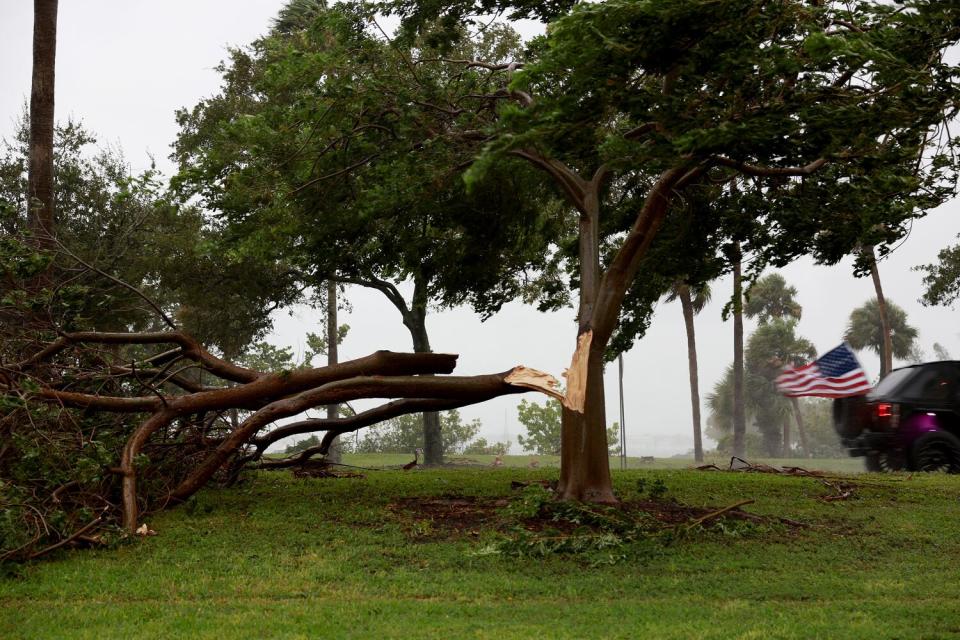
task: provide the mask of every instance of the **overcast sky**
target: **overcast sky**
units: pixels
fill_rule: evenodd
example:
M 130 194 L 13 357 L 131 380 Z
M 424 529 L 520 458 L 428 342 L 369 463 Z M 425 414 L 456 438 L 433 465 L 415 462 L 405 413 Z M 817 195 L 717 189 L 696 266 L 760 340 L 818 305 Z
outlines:
M 57 120 L 80 119 L 103 142 L 123 149 L 134 170 L 148 167 L 150 154 L 167 174 L 173 169 L 167 157 L 177 130 L 173 112 L 217 92 L 220 82 L 214 68 L 225 56 L 226 47 L 246 44 L 263 33 L 283 2 L 279 0 L 125 0 L 60 0 L 56 80 Z M 661 304 L 649 333 L 624 357 L 627 448 L 630 455 L 667 455 L 692 449 L 685 331 L 679 304 Z M 559 376 L 568 363 L 576 341 L 573 310 L 546 315 L 514 303 L 484 324 L 466 308 L 435 313 L 427 319 L 433 349 L 460 354 L 458 374 L 493 373 L 521 363 Z M 921 346 L 931 358 L 933 342 L 938 342 L 960 358 L 960 328 L 955 310 L 923 307 L 916 301 L 921 291 L 921 275 L 911 268 L 934 260 L 939 249 L 954 242 L 960 230 L 960 203 L 951 202 L 915 224 L 909 237 L 880 267 L 887 298 L 906 308 L 911 323 L 919 329 Z M 833 267 L 819 267 L 804 259 L 781 271 L 797 287 L 804 314 L 798 330 L 823 352 L 839 344 L 850 311 L 874 295 L 870 279 L 853 279 L 850 260 Z M 0 136 L 10 137 L 30 91 L 32 21 L 32 3 L 25 0 L 0 0 Z M 358 357 L 377 349 L 411 350 L 410 339 L 397 313 L 379 294 L 353 288 L 348 294 L 354 312 L 343 319 L 352 328 L 341 350 L 341 358 Z M 702 394 L 704 398 L 732 359 L 732 323 L 721 321 L 721 309 L 730 292 L 729 278 L 713 283 L 714 300 L 696 320 Z M 517 439 L 516 396 L 464 409 L 464 416 L 483 420 L 482 436 L 495 440 Z M 321 314 L 308 310 L 279 314 L 271 341 L 302 350 L 306 331 L 318 331 Z M 619 419 L 616 366 L 607 373 L 608 422 Z M 871 378 L 879 372 L 879 360 L 871 353 L 861 353 L 861 360 Z

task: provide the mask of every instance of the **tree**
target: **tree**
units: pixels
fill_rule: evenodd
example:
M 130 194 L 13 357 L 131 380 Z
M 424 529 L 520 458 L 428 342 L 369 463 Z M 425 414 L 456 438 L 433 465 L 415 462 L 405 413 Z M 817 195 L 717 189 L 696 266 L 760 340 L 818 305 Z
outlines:
M 926 271 L 923 281 L 925 290 L 920 300 L 925 306 L 941 305 L 946 306 L 952 306 L 960 296 L 960 244 L 942 249 L 938 254 L 938 262 L 920 266 L 915 269 Z
M 566 498 L 613 502 L 605 439 L 602 365 L 625 298 L 667 219 L 688 201 L 702 204 L 698 215 L 715 216 L 714 242 L 743 241 L 756 258 L 752 265 L 782 264 L 805 252 L 831 264 L 855 249 L 866 217 L 883 217 L 885 241 L 903 234 L 905 222 L 948 195 L 954 183 L 950 158 L 939 153 L 935 162 L 917 167 L 918 150 L 928 144 L 952 106 L 949 65 L 934 62 L 955 38 L 957 11 L 943 4 L 909 3 L 909 12 L 869 3 L 858 4 L 786 2 L 771 6 L 733 0 L 707 3 L 617 1 L 581 4 L 551 24 L 547 35 L 533 46 L 534 62 L 504 82 L 499 119 L 491 131 L 494 138 L 467 177 L 475 179 L 508 157 L 521 157 L 543 171 L 578 213 L 578 332 L 565 403 L 560 492 Z M 407 18 L 420 19 L 436 4 L 408 4 Z M 862 208 L 884 193 L 888 203 L 876 211 Z M 463 11 L 473 3 L 443 3 Z M 901 90 L 908 84 L 925 97 Z M 730 186 L 739 181 L 745 186 L 734 193 Z M 843 204 L 842 214 L 835 216 L 834 204 Z
M 166 326 L 140 296 L 134 293 L 127 285 L 147 295 L 191 334 L 229 357 L 240 357 L 245 347 L 263 337 L 272 325 L 269 315 L 276 307 L 291 303 L 290 290 L 279 284 L 286 276 L 277 265 L 261 265 L 254 270 L 250 260 L 226 260 L 211 242 L 217 231 L 195 207 L 171 200 L 153 167 L 134 175 L 120 148 L 97 146 L 97 137 L 78 121 L 71 120 L 55 126 L 54 153 L 54 207 L 58 212 L 58 232 L 53 240 L 54 271 L 82 269 L 86 272 L 74 284 L 83 284 L 83 309 L 77 309 L 78 315 L 96 319 L 96 328 L 103 330 L 154 329 Z M 0 143 L 0 229 L 17 238 L 30 228 L 28 174 L 30 125 L 26 112 L 11 138 Z M 100 277 L 93 269 L 109 272 L 116 280 Z
M 415 449 L 424 447 L 424 435 L 421 423 L 412 414 L 390 419 L 366 431 L 356 447 L 356 453 L 412 453 Z M 465 423 L 456 409 L 439 413 L 444 450 L 452 454 L 462 454 L 471 444 L 482 426 L 478 418 Z M 488 446 L 484 441 L 483 446 Z
M 881 364 L 880 379 L 884 377 L 893 369 L 893 353 L 892 336 L 893 330 L 888 307 L 883 291 L 875 252 L 873 246 L 868 245 L 861 248 L 860 253 L 868 263 L 870 272 L 876 295 L 878 317 L 880 321 L 881 331 L 880 355 Z
M 791 318 L 799 320 L 802 314 L 802 308 L 796 300 L 797 291 L 795 287 L 788 285 L 783 276 L 777 273 L 771 273 L 757 281 L 748 289 L 745 296 L 744 313 L 749 318 L 756 318 L 760 324 L 764 324 L 774 318 Z
M 755 420 L 762 434 L 767 455 L 789 457 L 792 450 L 790 443 L 790 415 L 797 419 L 798 429 L 802 429 L 803 422 L 799 412 L 799 407 L 780 394 L 776 387 L 775 380 L 785 366 L 798 366 L 815 358 L 816 351 L 812 344 L 795 333 L 796 319 L 774 318 L 760 325 L 750 338 L 747 349 L 746 358 L 750 381 L 748 385 L 750 401 L 754 408 Z M 804 453 L 809 455 L 805 433 L 801 430 Z
M 756 318 L 762 326 L 774 319 L 790 318 L 799 321 L 802 314 L 802 307 L 796 299 L 797 292 L 796 288 L 788 284 L 780 274 L 772 273 L 755 282 L 749 289 L 745 309 L 747 317 Z M 804 355 L 813 356 L 812 346 L 804 340 L 799 341 L 784 335 L 782 345 L 793 345 L 786 348 L 787 354 L 793 354 L 785 361 L 779 358 L 783 364 L 801 364 Z M 810 455 L 803 417 L 798 402 L 793 398 L 791 404 L 802 448 L 806 455 Z M 790 446 L 789 420 L 784 417 L 783 428 L 783 457 L 787 457 Z
M 283 264 L 298 275 L 296 287 L 318 287 L 325 279 L 377 289 L 397 309 L 418 354 L 432 351 L 425 321 L 430 305 L 453 305 L 475 297 L 488 314 L 522 291 L 522 270 L 545 262 L 540 243 L 533 241 L 548 220 L 540 214 L 538 188 L 521 163 L 505 168 L 474 193 L 465 192 L 461 172 L 484 143 L 475 133 L 490 116 L 464 109 L 487 91 L 486 71 L 451 69 L 441 62 L 441 53 L 421 45 L 404 49 L 369 34 L 366 17 L 358 6 L 340 5 L 325 10 L 307 1 L 287 5 L 271 33 L 244 49 L 235 49 L 222 68 L 224 91 L 177 115 L 182 129 L 176 145 L 181 171 L 175 181 L 184 194 L 195 195 L 224 222 L 220 246 L 227 255 L 252 256 L 266 264 Z M 460 56 L 497 59 L 518 51 L 518 38 L 511 30 L 495 26 L 476 39 L 462 41 L 456 53 Z M 440 418 L 429 412 L 424 415 L 425 455 L 428 464 L 443 462 Z M 413 283 L 411 299 L 405 299 L 398 288 L 405 281 Z M 486 303 L 493 291 L 497 300 Z
M 671 290 L 668 296 L 667 301 L 680 300 L 686 330 L 688 350 L 688 366 L 690 383 L 694 444 L 695 461 L 703 462 L 703 450 L 701 430 L 700 401 L 696 343 L 694 323 L 694 316 L 700 313 L 709 301 L 711 294 L 709 285 L 702 285 L 692 288 L 686 282 L 677 282 Z
M 462 453 L 465 455 L 484 455 L 503 456 L 507 454 L 510 448 L 510 441 L 500 442 L 488 443 L 486 439 L 481 437 L 467 444 Z
M 935 355 L 938 360 L 951 360 L 952 358 L 949 352 L 949 350 L 939 343 L 935 342 L 933 345 L 933 350 Z
M 809 450 L 808 455 L 817 458 L 847 458 L 849 455 L 836 432 L 833 420 L 833 403 L 830 399 L 813 397 L 796 398 L 806 430 Z
M 526 451 L 534 452 L 541 455 L 560 455 L 562 444 L 562 404 L 556 400 L 549 400 L 543 404 L 521 400 L 518 406 L 518 420 L 525 428 L 528 436 L 518 435 L 518 444 Z M 619 424 L 615 423 L 606 429 L 606 434 L 608 445 L 608 455 L 616 455 L 620 452 L 619 443 Z
M 789 443 L 789 419 L 795 410 L 792 402 L 777 391 L 775 380 L 784 366 L 801 364 L 816 355 L 810 342 L 796 335 L 796 319 L 773 318 L 760 325 L 750 337 L 745 351 L 744 402 L 745 419 L 755 425 L 762 439 L 758 444 L 769 457 L 789 457 L 791 450 Z M 734 394 L 733 389 L 733 368 L 729 367 L 706 401 L 710 410 L 709 425 L 718 439 L 725 440 L 725 435 L 733 431 Z M 809 445 L 804 434 L 801 441 L 805 452 L 809 455 Z M 744 454 L 754 449 L 746 446 L 750 440 L 744 433 Z M 804 422 L 801 415 L 798 425 Z
M 50 248 L 56 230 L 55 225 L 53 165 L 56 43 L 58 0 L 34 0 L 33 63 L 30 115 L 29 193 L 30 228 L 39 246 Z
M 851 347 L 859 351 L 868 348 L 879 355 L 883 353 L 885 331 L 877 298 L 872 298 L 852 312 L 844 337 Z M 899 306 L 887 300 L 886 305 L 890 328 L 891 356 L 901 359 L 908 359 L 916 348 L 917 329 L 908 324 L 906 312 Z M 881 378 L 890 372 L 884 368 L 888 366 L 881 361 Z

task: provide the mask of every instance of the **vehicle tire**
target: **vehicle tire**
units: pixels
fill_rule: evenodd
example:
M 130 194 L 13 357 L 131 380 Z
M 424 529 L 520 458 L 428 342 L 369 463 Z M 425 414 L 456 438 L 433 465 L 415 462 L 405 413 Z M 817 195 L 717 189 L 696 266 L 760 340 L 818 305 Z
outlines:
M 905 457 L 901 451 L 892 451 L 882 452 L 872 451 L 865 456 L 866 471 L 871 472 L 890 472 L 903 470 L 907 466 Z
M 860 418 L 860 414 L 865 403 L 864 396 L 854 396 L 856 397 L 838 398 L 833 401 L 833 419 L 836 432 L 842 439 L 853 439 L 859 436 L 863 430 L 863 424 Z
M 941 431 L 934 431 L 926 434 L 917 439 L 911 450 L 911 466 L 913 470 L 934 472 L 939 471 L 950 473 L 960 473 L 960 439 L 949 433 Z

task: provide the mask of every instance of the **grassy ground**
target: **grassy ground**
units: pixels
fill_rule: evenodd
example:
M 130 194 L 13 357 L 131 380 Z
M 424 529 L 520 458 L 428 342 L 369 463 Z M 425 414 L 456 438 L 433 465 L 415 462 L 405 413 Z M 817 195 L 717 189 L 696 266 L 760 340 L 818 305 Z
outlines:
M 819 469 L 836 472 L 849 473 L 858 473 L 864 471 L 864 459 L 847 457 L 832 459 L 788 459 L 754 458 L 750 457 L 749 462 L 781 466 L 785 465 Z M 345 454 L 343 462 L 347 464 L 369 467 L 400 466 L 412 460 L 412 454 L 402 453 L 398 454 Z M 629 456 L 627 460 L 627 469 L 687 469 L 699 466 L 692 458 L 657 458 L 653 459 Z M 501 458 L 504 467 L 528 467 L 534 460 L 539 467 L 559 467 L 560 460 L 559 456 L 539 455 L 508 455 Z M 468 456 L 454 456 L 448 459 L 452 465 L 475 466 L 491 466 L 496 456 L 491 455 L 472 455 Z M 727 468 L 731 457 L 709 453 L 702 464 L 715 464 L 722 468 Z M 611 469 L 620 469 L 620 457 L 610 457 Z
M 264 473 L 237 489 L 204 491 L 193 503 L 148 519 L 159 534 L 112 550 L 63 553 L 0 582 L 0 637 L 5 638 L 585 638 L 960 638 L 960 538 L 956 534 L 960 505 L 960 477 L 863 474 L 846 479 L 856 485 L 851 499 L 825 503 L 820 497 L 834 492 L 817 479 L 758 474 L 669 470 L 632 470 L 614 473 L 618 492 L 627 499 L 659 479 L 668 487 L 665 499 L 716 508 L 751 498 L 750 513 L 786 517 L 814 525 L 800 530 L 780 526 L 714 527 L 668 544 L 640 541 L 611 553 L 611 564 L 595 564 L 605 555 L 528 557 L 476 554 L 497 538 L 492 526 L 476 534 L 468 527 L 455 535 L 416 513 L 395 508 L 403 499 L 418 496 L 510 497 L 510 480 L 554 477 L 555 469 L 467 469 L 368 472 L 364 478 L 296 479 L 284 472 Z

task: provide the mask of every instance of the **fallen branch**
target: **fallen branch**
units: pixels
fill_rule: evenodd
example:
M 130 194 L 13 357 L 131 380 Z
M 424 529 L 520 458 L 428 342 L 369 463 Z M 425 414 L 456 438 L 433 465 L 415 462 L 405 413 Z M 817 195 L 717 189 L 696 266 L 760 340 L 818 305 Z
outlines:
M 66 538 L 56 543 L 31 554 L 28 559 L 35 559 L 66 545 L 79 538 L 92 529 L 101 522 L 109 509 L 109 506 L 104 508 L 95 519 Z
M 694 528 L 719 517 L 738 508 L 756 502 L 752 499 L 747 499 L 707 514 L 696 519 L 689 523 L 686 528 L 688 531 Z

